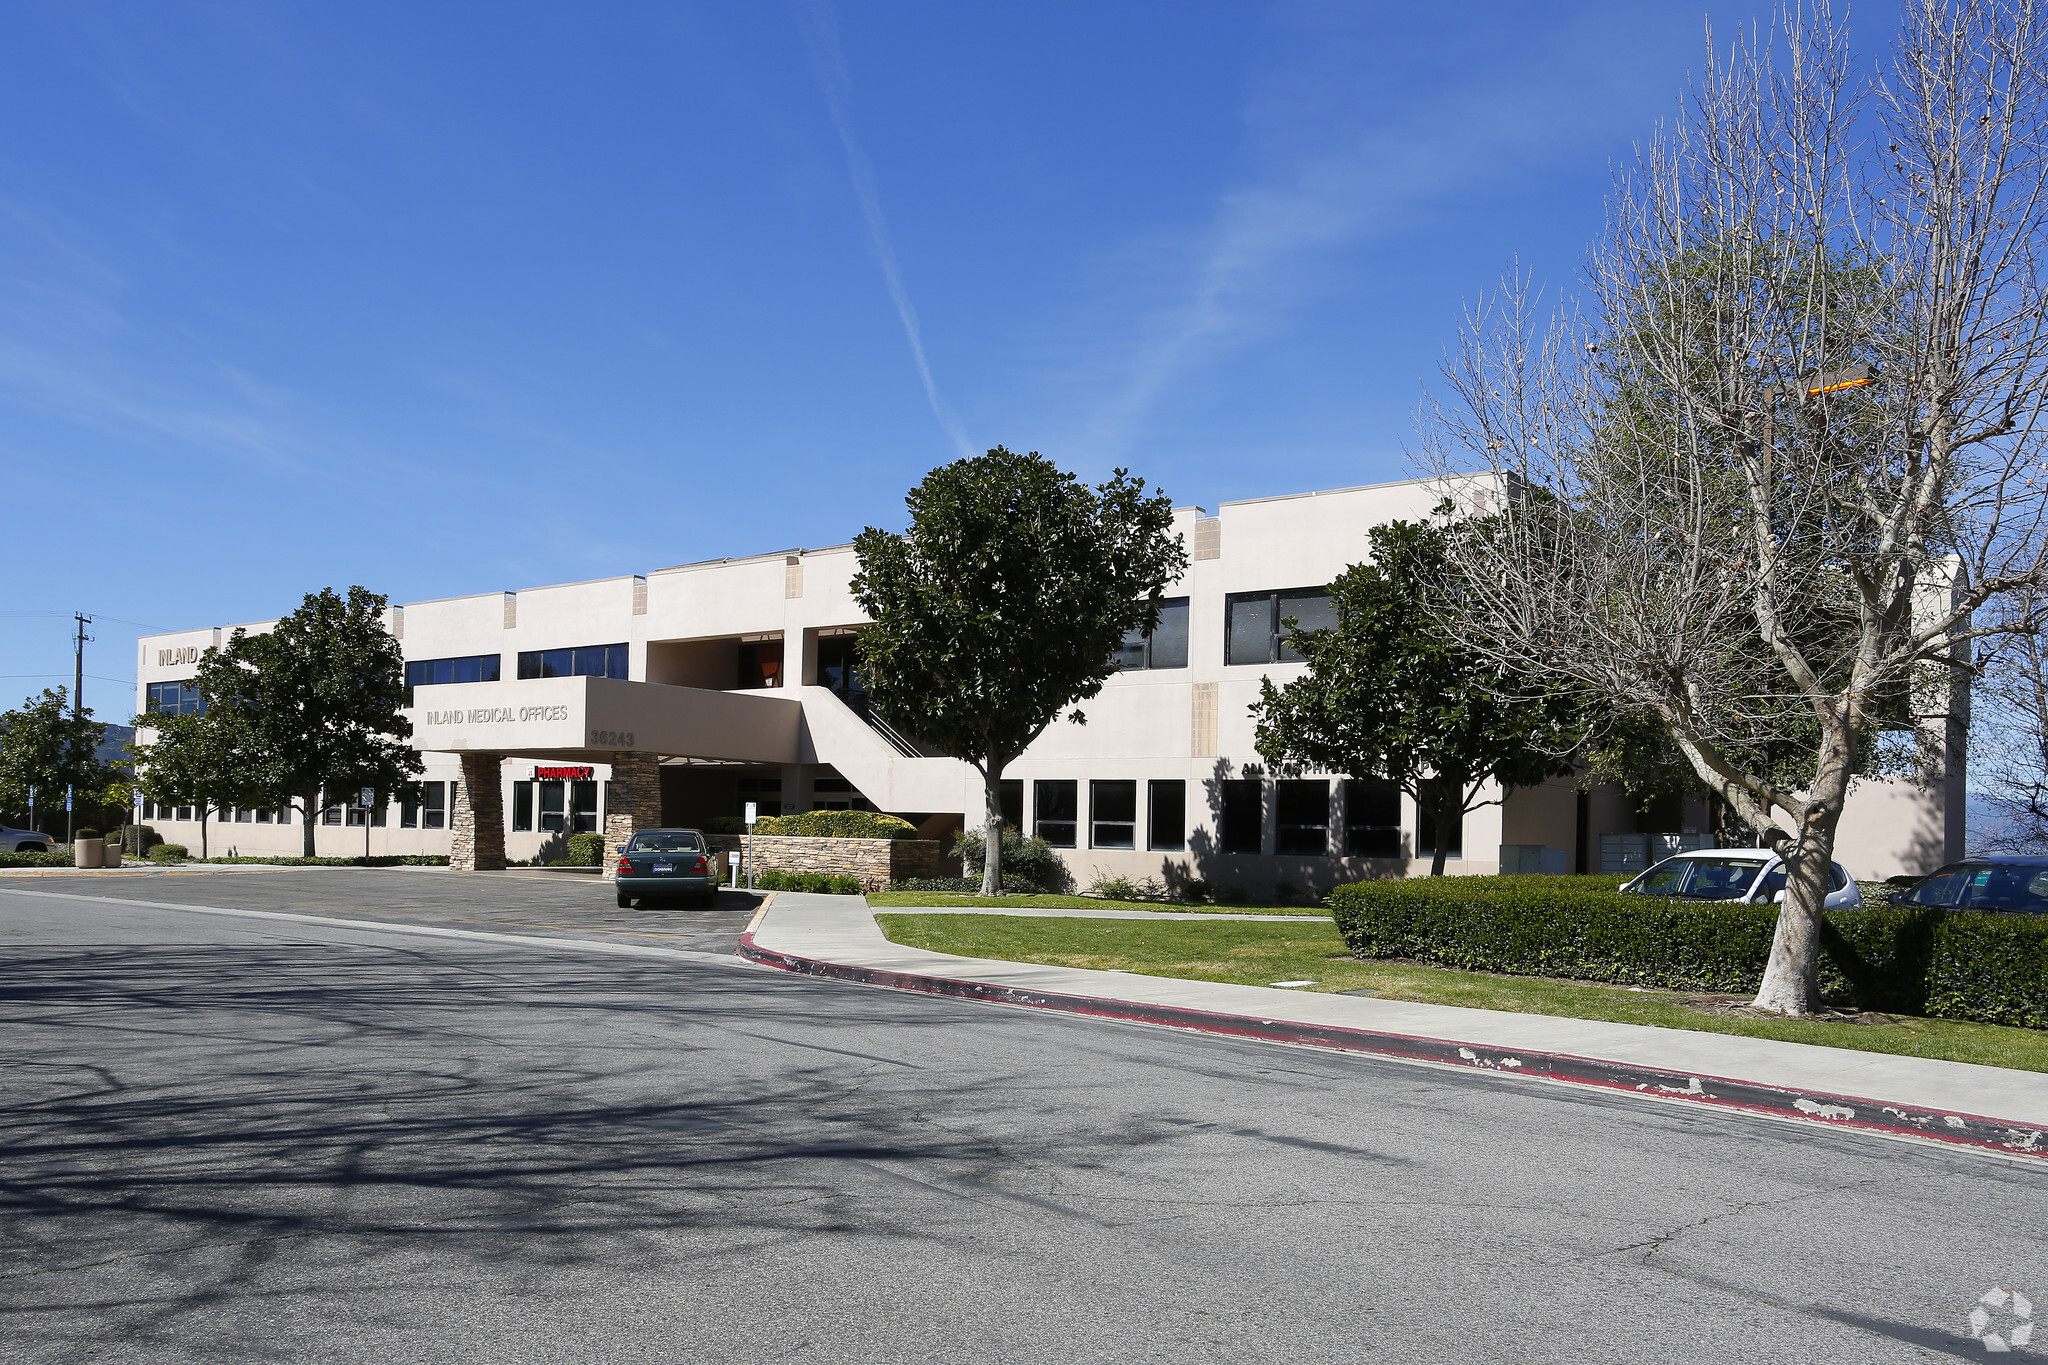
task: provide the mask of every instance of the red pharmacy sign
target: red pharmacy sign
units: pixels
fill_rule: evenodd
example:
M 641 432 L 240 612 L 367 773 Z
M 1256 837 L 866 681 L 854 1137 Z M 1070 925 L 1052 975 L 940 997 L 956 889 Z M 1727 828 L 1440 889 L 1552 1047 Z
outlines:
M 594 774 L 594 768 L 590 766 L 536 766 L 533 779 L 542 781 L 555 780 L 590 780 Z

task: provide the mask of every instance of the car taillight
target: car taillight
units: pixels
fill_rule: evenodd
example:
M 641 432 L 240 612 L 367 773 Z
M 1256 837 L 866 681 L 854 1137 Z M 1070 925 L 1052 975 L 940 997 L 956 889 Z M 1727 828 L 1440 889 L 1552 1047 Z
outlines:
M 632 864 L 628 858 L 622 855 L 619 860 L 616 871 L 619 873 L 631 873 L 633 870 Z
M 699 855 L 694 861 L 692 870 L 700 872 L 706 869 L 707 861 L 704 857 Z

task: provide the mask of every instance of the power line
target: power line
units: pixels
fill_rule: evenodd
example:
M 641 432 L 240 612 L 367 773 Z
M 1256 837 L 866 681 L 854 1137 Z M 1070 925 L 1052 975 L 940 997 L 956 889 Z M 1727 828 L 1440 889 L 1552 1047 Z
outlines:
M 24 674 L 0 675 L 0 679 L 12 679 L 58 677 L 69 677 L 74 675 L 61 673 L 22 673 Z M 126 684 L 132 687 L 136 680 L 107 677 L 103 675 L 95 675 L 87 673 L 85 677 L 97 680 Z

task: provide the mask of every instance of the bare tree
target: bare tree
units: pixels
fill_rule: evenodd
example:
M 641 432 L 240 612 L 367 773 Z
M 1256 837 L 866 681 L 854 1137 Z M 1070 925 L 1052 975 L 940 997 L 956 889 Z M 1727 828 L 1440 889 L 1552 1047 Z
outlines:
M 2048 853 L 2048 641 L 2034 635 L 2012 639 L 1983 663 L 1974 712 L 1977 728 L 1992 741 L 1977 748 L 1983 756 L 1971 784 L 1987 801 L 1988 828 L 1981 837 L 1973 835 L 1972 853 Z
M 1821 3 L 1715 53 L 1679 116 L 1616 178 L 1607 231 L 1587 256 L 1584 305 L 1547 311 L 1519 272 L 1469 321 L 1462 349 L 1444 368 L 1449 391 L 1422 413 L 1424 462 L 1444 472 L 1484 461 L 1504 491 L 1490 534 L 1465 546 L 1465 631 L 1510 666 L 1583 686 L 1664 724 L 1701 781 L 1787 857 L 1789 884 L 1756 1007 L 1798 1015 L 1817 1007 L 1818 926 L 1839 819 L 1876 727 L 1919 724 L 1922 779 L 1937 780 L 1957 718 L 1949 698 L 1979 639 L 2035 632 L 2043 619 L 2031 589 L 2044 582 L 2041 418 L 2048 359 L 2045 0 L 1908 0 L 1892 57 L 1870 80 L 1854 80 L 1847 34 Z M 1796 774 L 1754 758 L 1791 738 L 1801 739 Z

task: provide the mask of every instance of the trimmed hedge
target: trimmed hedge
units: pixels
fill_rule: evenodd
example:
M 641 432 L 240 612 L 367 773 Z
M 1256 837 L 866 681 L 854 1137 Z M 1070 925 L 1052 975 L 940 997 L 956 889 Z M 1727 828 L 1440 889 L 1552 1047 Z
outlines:
M 1776 906 L 1658 899 L 1618 893 L 1611 879 L 1526 875 L 1370 881 L 1337 887 L 1325 900 L 1349 949 L 1359 958 L 1401 958 L 1462 969 L 1727 993 L 1754 992 L 1762 978 L 1777 920 Z M 1825 914 L 1820 979 L 1824 1000 L 1859 1008 L 2048 1029 L 2048 919 L 1884 905 Z
M 570 835 L 566 842 L 566 856 L 561 865 L 574 866 L 601 866 L 605 855 L 605 835 L 594 832 L 584 832 Z
M 15 867 L 69 867 L 73 865 L 73 856 L 66 852 L 9 852 L 0 853 L 0 868 Z
M 397 866 L 446 867 L 450 861 L 448 855 L 378 855 L 367 858 L 362 857 L 242 856 L 225 856 L 188 860 L 194 862 L 210 864 L 242 864 L 314 867 L 353 867 L 360 866 L 383 867 Z
M 896 879 L 888 883 L 885 890 L 892 891 L 962 894 L 979 894 L 983 879 L 976 877 Z M 1045 894 L 1042 888 L 1025 878 L 1004 875 L 1000 877 L 1001 893 L 1005 895 L 1034 895 Z
M 878 812 L 850 810 L 815 810 L 783 816 L 764 816 L 757 819 L 753 827 L 754 834 L 810 837 L 899 839 L 916 837 L 917 827 L 899 817 Z
M 161 843 L 152 847 L 147 856 L 151 861 L 184 861 L 190 856 L 187 846 L 169 843 Z
M 756 889 L 839 895 L 861 895 L 865 889 L 860 879 L 850 875 L 814 873 L 791 873 L 768 869 L 757 874 L 753 882 Z

